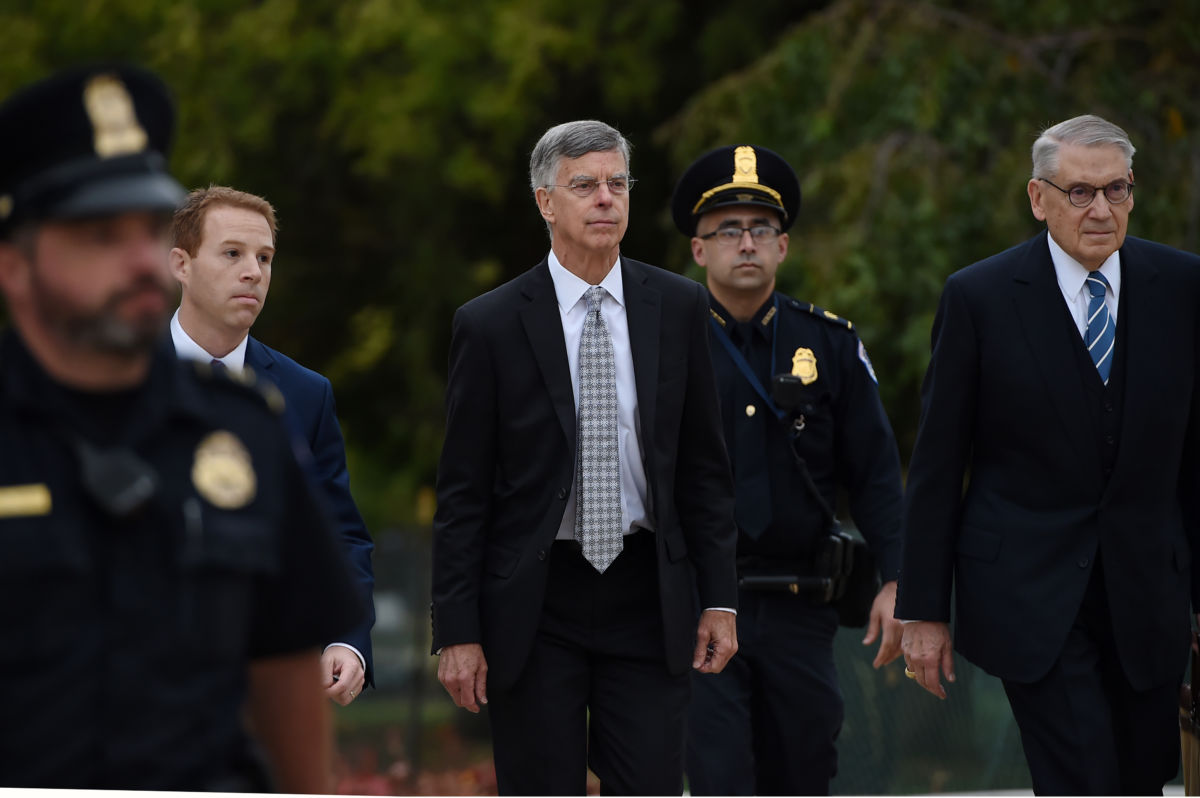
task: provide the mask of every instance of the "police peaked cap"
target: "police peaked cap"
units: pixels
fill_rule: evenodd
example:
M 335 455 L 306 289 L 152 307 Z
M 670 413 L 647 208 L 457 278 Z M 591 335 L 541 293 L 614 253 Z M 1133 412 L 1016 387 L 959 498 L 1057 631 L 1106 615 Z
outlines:
M 19 224 L 44 220 L 85 218 L 137 210 L 173 211 L 185 197 L 184 189 L 168 174 L 167 161 L 174 125 L 174 109 L 168 90 L 158 76 L 124 64 L 70 69 L 20 90 L 0 105 L 0 236 L 6 236 Z
M 671 203 L 672 216 L 677 228 L 687 236 L 694 235 L 699 218 L 708 211 L 731 205 L 751 205 L 769 208 L 780 214 L 782 229 L 786 231 L 794 222 L 801 203 L 801 191 L 797 176 L 787 162 L 775 152 L 762 147 L 747 145 L 732 145 L 713 150 L 700 157 L 689 166 L 676 185 Z

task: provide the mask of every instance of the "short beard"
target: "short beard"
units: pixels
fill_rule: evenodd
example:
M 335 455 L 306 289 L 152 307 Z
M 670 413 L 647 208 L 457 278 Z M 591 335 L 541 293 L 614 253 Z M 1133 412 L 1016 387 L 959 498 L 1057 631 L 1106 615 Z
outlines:
M 127 291 L 114 294 L 97 311 L 87 314 L 75 314 L 65 311 L 61 303 L 40 285 L 35 286 L 34 301 L 37 311 L 49 328 L 55 330 L 69 343 L 100 353 L 124 358 L 146 355 L 154 350 L 164 336 L 168 312 L 145 314 L 132 320 L 122 319 L 116 310 L 127 297 L 144 289 L 150 289 L 161 293 L 164 298 L 164 308 L 169 307 L 169 291 L 159 281 L 145 277 Z

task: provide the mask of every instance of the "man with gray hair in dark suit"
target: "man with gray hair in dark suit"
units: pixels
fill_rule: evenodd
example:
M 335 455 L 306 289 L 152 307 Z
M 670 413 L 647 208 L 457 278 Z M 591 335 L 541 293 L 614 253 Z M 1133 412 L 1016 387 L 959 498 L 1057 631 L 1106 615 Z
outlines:
M 953 681 L 949 598 L 955 594 L 955 645 L 966 658 L 1002 680 L 1021 734 L 1035 792 L 1055 794 L 1158 794 L 1178 767 L 1177 697 L 1189 647 L 1189 604 L 1200 606 L 1200 588 L 1189 567 L 1200 537 L 1200 257 L 1125 235 L 1134 200 L 1133 147 L 1123 129 L 1095 116 L 1081 116 L 1046 129 L 1033 145 L 1033 173 L 1026 186 L 1033 215 L 1048 228 L 1033 239 L 949 276 L 932 332 L 932 355 L 923 388 L 922 418 L 909 472 L 896 617 L 906 620 L 902 644 L 908 676 L 941 699 L 947 696 L 940 677 Z
M 707 297 L 702 285 L 621 255 L 632 185 L 627 140 L 601 121 L 579 121 L 550 128 L 534 149 L 529 166 L 534 197 L 551 234 L 551 252 L 529 271 L 458 309 L 454 321 L 447 392 L 447 426 L 439 473 L 433 564 L 433 645 L 440 657 L 439 678 L 457 704 L 472 711 L 488 705 L 499 789 L 502 794 L 584 794 L 589 765 L 608 794 L 681 794 L 689 671 L 719 672 L 736 650 L 733 496 L 707 340 Z

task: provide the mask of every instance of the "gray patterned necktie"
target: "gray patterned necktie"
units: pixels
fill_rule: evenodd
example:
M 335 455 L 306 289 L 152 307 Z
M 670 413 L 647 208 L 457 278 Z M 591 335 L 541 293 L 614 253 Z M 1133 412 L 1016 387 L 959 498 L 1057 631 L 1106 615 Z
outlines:
M 587 312 L 579 348 L 579 400 L 577 449 L 576 522 L 575 537 L 582 545 L 584 557 L 602 574 L 623 549 L 620 468 L 617 429 L 617 400 L 614 351 L 609 333 L 600 311 L 605 289 L 593 285 L 586 292 Z

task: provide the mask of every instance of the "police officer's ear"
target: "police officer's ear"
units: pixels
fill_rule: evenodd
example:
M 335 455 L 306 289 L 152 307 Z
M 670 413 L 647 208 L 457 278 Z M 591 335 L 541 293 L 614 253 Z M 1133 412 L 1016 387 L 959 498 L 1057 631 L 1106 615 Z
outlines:
M 790 239 L 788 233 L 784 232 L 778 236 L 776 244 L 779 249 L 779 259 L 781 263 L 786 258 Z
M 707 268 L 706 258 L 707 254 L 704 241 L 697 236 L 693 236 L 691 240 L 691 248 L 693 260 L 702 268 Z
M 191 257 L 187 251 L 179 247 L 174 247 L 170 252 L 168 256 L 169 266 L 171 273 L 180 284 L 187 286 L 190 275 Z
M 16 297 L 27 295 L 29 288 L 34 244 L 32 231 L 18 233 L 7 239 L 0 239 L 0 289 L 11 303 Z

